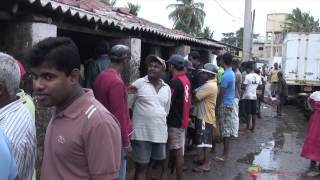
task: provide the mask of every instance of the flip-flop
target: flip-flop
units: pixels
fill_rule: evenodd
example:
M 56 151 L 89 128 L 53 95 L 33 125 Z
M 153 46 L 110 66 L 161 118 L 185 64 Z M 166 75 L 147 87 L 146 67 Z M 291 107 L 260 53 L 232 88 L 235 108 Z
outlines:
M 219 157 L 217 156 L 212 159 L 218 162 L 225 162 L 227 160 L 225 158 Z
M 208 169 L 206 169 L 200 166 L 196 167 L 195 167 L 191 170 L 194 172 L 200 173 L 205 172 L 210 172 L 210 168 Z

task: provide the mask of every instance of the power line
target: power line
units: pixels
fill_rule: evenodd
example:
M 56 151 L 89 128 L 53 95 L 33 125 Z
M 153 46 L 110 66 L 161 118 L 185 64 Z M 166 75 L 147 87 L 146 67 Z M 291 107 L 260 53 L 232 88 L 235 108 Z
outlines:
M 219 7 L 225 12 L 232 17 L 238 19 L 242 19 L 240 18 L 239 18 L 233 15 L 228 11 L 216 0 L 214 0 Z

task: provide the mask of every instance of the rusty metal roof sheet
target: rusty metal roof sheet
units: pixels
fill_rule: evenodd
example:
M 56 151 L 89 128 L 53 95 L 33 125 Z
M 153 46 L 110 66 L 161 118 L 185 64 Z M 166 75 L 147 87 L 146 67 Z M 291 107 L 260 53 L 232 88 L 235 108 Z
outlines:
M 201 40 L 179 30 L 171 29 L 165 27 L 159 24 L 151 22 L 142 18 L 134 16 L 129 13 L 128 9 L 108 6 L 102 3 L 97 0 L 23 0 L 32 5 L 36 5 L 45 8 L 49 8 L 53 11 L 60 10 L 64 14 L 68 14 L 74 17 L 88 21 L 93 21 L 96 23 L 101 23 L 110 26 L 114 26 L 120 28 L 120 30 L 128 30 L 151 33 L 161 37 L 173 40 L 178 40 L 191 42 L 211 47 L 223 48 L 224 46 L 220 44 L 213 42 Z

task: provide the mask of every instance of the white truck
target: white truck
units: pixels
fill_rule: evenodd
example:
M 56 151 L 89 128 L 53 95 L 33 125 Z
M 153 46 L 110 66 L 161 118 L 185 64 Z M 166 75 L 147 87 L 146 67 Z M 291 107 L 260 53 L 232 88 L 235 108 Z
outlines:
M 304 102 L 298 102 L 306 105 L 305 101 L 309 93 L 320 89 L 320 33 L 288 33 L 286 37 L 283 42 L 282 51 L 282 65 L 281 69 L 284 74 L 285 80 L 287 81 L 289 93 L 289 98 L 292 99 L 293 98 Z

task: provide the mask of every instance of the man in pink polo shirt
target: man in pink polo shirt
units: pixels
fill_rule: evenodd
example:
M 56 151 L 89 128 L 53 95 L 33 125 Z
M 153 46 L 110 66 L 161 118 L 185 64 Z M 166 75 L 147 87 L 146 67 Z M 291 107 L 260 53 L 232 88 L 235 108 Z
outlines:
M 111 63 L 109 67 L 97 76 L 94 89 L 95 97 L 116 117 L 120 124 L 121 133 L 122 141 L 121 165 L 119 177 L 119 180 L 125 180 L 126 170 L 126 166 L 125 155 L 128 154 L 131 149 L 129 136 L 132 132 L 132 124 L 129 116 L 128 101 L 128 94 L 124 83 L 121 77 L 122 72 L 129 64 L 131 53 L 129 47 L 124 45 L 116 45 L 111 48 L 109 57 L 111 58 Z
M 121 137 L 119 125 L 111 113 L 102 106 L 95 98 L 91 90 L 87 89 L 82 89 L 79 83 L 80 77 L 80 58 L 78 49 L 71 39 L 59 37 L 60 38 L 48 38 L 35 45 L 27 54 L 26 59 L 30 66 L 33 76 L 33 86 L 37 101 L 41 105 L 45 107 L 55 107 L 55 112 L 48 126 L 45 139 L 44 155 L 41 172 L 41 180 L 58 180 L 62 179 L 75 180 L 109 180 L 116 179 L 119 174 L 120 165 Z

